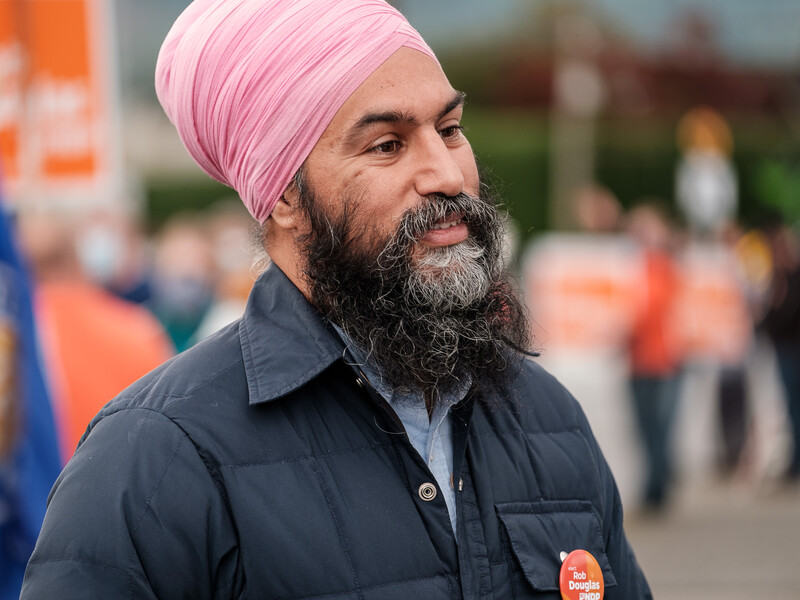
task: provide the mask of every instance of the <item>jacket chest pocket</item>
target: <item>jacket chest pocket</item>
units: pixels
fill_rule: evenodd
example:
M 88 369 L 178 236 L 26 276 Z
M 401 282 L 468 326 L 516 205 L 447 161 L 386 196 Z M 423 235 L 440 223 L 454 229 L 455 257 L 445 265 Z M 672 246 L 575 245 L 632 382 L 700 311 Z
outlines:
M 617 582 L 605 552 L 605 545 L 599 521 L 589 502 L 573 501 L 540 501 L 536 502 L 506 503 L 495 505 L 495 509 L 507 537 L 511 550 L 516 592 L 518 597 L 559 597 L 559 575 L 561 567 L 561 553 L 581 549 L 588 551 L 596 558 L 603 572 L 605 588 L 616 586 Z

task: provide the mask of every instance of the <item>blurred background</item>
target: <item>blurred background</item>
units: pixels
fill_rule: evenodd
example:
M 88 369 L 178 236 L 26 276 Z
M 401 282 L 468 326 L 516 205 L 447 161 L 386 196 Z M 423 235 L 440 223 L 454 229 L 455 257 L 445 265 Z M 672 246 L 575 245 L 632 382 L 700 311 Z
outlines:
M 511 216 L 509 266 L 529 307 L 540 359 L 580 400 L 612 467 L 627 510 L 629 534 L 658 599 L 796 597 L 800 584 L 793 546 L 800 537 L 800 443 L 800 219 L 800 2 L 790 0 L 392 0 L 435 50 L 454 86 L 468 93 L 465 129 L 486 175 Z M 160 43 L 187 0 L 0 0 L 0 196 L 5 207 L 0 267 L 0 598 L 11 597 L 43 514 L 46 492 L 93 415 L 109 398 L 151 368 L 239 316 L 251 284 L 248 216 L 233 191 L 211 180 L 192 162 L 156 100 L 152 79 Z

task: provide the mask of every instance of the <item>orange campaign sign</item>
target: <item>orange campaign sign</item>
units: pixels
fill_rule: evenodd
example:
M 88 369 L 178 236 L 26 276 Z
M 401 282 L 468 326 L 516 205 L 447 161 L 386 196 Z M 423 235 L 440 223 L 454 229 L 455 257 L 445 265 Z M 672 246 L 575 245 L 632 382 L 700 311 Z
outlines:
M 84 203 L 108 201 L 119 183 L 118 144 L 115 133 L 116 112 L 113 78 L 114 55 L 108 43 L 108 18 L 106 0 L 0 0 L 1 75 L 5 74 L 12 85 L 10 92 L 3 91 L 2 102 L 10 107 L 0 114 L 10 116 L 0 122 L 0 137 L 11 199 L 15 202 L 57 202 L 64 199 L 79 199 Z M 22 104 L 22 109 L 12 110 Z
M 752 337 L 752 322 L 743 290 L 743 286 L 734 253 L 726 247 L 712 244 L 693 244 L 684 251 L 681 258 L 682 285 L 675 316 L 679 325 L 683 352 L 688 359 L 713 361 L 724 364 L 739 364 L 746 356 Z
M 23 54 L 21 38 L 17 22 L 19 0 L 0 0 L 0 179 L 19 179 L 20 127 L 23 113 L 22 90 L 22 76 Z
M 550 234 L 535 241 L 527 255 L 523 270 L 525 299 L 532 317 L 535 340 L 550 351 L 590 351 L 623 349 L 627 345 L 635 320 L 642 310 L 647 293 L 641 253 L 635 244 L 623 237 L 570 234 Z M 751 340 L 752 324 L 733 252 L 722 245 L 692 243 L 675 256 L 679 281 L 677 298 L 668 319 L 672 338 L 677 342 L 682 357 L 690 361 L 709 361 L 720 364 L 735 364 L 743 360 Z
M 627 239 L 616 236 L 597 236 L 577 234 L 550 234 L 537 240 L 527 254 L 523 272 L 526 303 L 531 313 L 536 340 L 551 350 L 583 350 L 614 349 L 622 346 L 630 333 L 637 308 L 640 302 L 639 277 L 642 268 L 641 259 L 636 247 Z

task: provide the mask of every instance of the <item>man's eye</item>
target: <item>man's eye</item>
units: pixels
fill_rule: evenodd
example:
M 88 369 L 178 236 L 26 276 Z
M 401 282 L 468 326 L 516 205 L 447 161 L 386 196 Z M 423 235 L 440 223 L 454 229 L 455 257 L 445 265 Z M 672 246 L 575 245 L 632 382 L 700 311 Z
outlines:
M 458 139 L 461 135 L 463 131 L 463 126 L 459 125 L 453 125 L 440 130 L 440 134 L 443 139 L 448 140 Z
M 370 152 L 381 154 L 390 154 L 395 152 L 399 150 L 401 143 L 397 140 L 391 140 L 376 145 L 370 148 Z

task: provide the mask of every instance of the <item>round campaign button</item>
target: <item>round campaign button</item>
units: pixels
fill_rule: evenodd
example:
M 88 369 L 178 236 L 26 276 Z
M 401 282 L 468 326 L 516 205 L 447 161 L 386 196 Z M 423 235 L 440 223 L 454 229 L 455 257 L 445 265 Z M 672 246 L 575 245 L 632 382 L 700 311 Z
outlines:
M 604 595 L 604 582 L 601 567 L 593 555 L 585 550 L 574 550 L 564 558 L 560 572 L 559 584 L 562 600 L 602 600 Z

